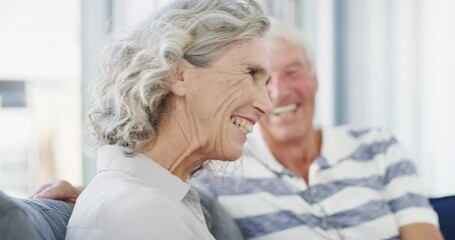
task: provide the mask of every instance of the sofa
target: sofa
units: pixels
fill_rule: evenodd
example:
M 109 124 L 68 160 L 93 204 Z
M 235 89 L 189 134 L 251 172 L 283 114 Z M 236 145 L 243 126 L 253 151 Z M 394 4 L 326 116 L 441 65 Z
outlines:
M 62 240 L 65 238 L 66 226 L 70 217 L 73 207 L 71 204 L 56 200 L 32 199 L 19 199 L 8 196 L 0 191 L 0 240 Z M 215 200 L 214 196 L 203 188 L 197 186 L 193 186 L 199 193 L 208 227 L 216 239 L 225 239 L 240 240 L 242 239 L 240 231 L 233 221 Z M 430 202 L 437 213 L 438 213 L 441 231 L 446 240 L 455 240 L 455 196 L 449 196 L 440 198 L 431 198 Z
M 447 197 L 435 198 L 430 198 L 430 202 L 435 210 L 438 214 L 439 219 L 440 229 L 443 235 L 446 240 L 455 240 L 455 196 L 445 196 Z
M 0 191 L 0 240 L 65 240 L 66 226 L 73 210 L 73 205 L 62 201 L 43 199 L 18 199 L 9 196 Z M 243 238 L 239 229 L 232 218 L 230 218 L 221 206 L 216 202 L 212 193 L 196 185 L 192 187 L 198 191 L 201 201 L 205 218 L 209 229 L 216 239 L 235 240 L 242 240 Z

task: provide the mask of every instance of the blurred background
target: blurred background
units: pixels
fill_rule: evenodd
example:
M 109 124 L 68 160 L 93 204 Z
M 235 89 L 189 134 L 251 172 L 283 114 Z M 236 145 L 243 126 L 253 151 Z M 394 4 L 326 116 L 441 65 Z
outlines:
M 449 0 L 261 0 L 260 2 L 270 15 L 301 28 L 314 52 L 320 85 L 317 101 L 316 123 L 320 125 L 334 125 L 350 123 L 362 126 L 380 127 L 394 134 L 405 147 L 416 164 L 426 192 L 433 197 L 455 194 L 455 174 L 455 155 L 452 148 L 455 143 L 451 138 L 455 133 L 455 82 L 454 72 L 455 66 L 455 1 Z M 99 53 L 110 32 L 139 22 L 152 12 L 166 4 L 169 0 L 5 0 L 0 2 L 0 189 L 13 196 L 27 197 L 42 184 L 61 178 L 66 179 L 76 185 L 86 184 L 94 176 L 96 163 L 93 156 L 83 151 L 83 122 L 87 99 L 87 86 L 97 78 L 97 64 Z

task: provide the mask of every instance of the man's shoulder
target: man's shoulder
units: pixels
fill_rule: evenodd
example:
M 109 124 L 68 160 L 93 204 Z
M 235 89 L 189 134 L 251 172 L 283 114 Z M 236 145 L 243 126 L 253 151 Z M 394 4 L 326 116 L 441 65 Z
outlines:
M 326 136 L 334 136 L 347 137 L 361 142 L 366 141 L 366 142 L 373 141 L 380 139 L 388 139 L 393 138 L 392 134 L 385 130 L 381 128 L 377 127 L 371 127 L 361 126 L 348 124 L 346 125 L 341 125 L 333 127 L 329 127 L 323 128 L 324 134 Z
M 386 151 L 389 147 L 394 146 L 399 142 L 390 134 L 380 128 L 358 126 L 352 125 L 343 125 L 329 128 L 322 128 L 323 134 L 322 156 L 326 157 L 331 162 L 337 162 L 343 159 L 354 157 L 356 158 L 360 157 L 363 158 L 370 157 L 377 154 L 377 153 Z

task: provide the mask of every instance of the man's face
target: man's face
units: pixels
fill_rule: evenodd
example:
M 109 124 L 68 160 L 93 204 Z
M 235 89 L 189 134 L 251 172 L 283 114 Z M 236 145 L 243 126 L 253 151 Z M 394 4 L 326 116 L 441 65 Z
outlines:
M 264 136 L 271 141 L 276 141 L 282 143 L 290 143 L 304 140 L 309 133 L 312 127 L 312 123 L 315 109 L 315 97 L 318 86 L 317 80 L 315 74 L 312 70 L 309 62 L 300 48 L 289 45 L 285 46 L 271 53 L 271 59 L 272 77 L 270 82 L 268 83 L 267 88 L 274 110 L 271 114 L 261 119 L 260 123 Z

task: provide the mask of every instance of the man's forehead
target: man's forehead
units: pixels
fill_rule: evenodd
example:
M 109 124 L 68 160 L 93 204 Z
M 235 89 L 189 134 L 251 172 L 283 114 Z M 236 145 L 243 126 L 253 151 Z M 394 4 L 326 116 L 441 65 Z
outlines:
M 289 59 L 289 61 L 277 63 L 276 62 L 271 65 L 273 71 L 289 69 L 287 68 L 293 68 L 297 67 L 306 68 L 305 64 L 303 59 L 298 59 Z
M 300 67 L 307 70 L 311 69 L 311 65 L 309 60 L 303 53 L 299 54 L 300 53 L 296 53 L 287 55 L 280 56 L 279 60 L 276 58 L 272 58 L 271 65 L 271 67 L 273 71 L 280 70 L 297 67 Z

